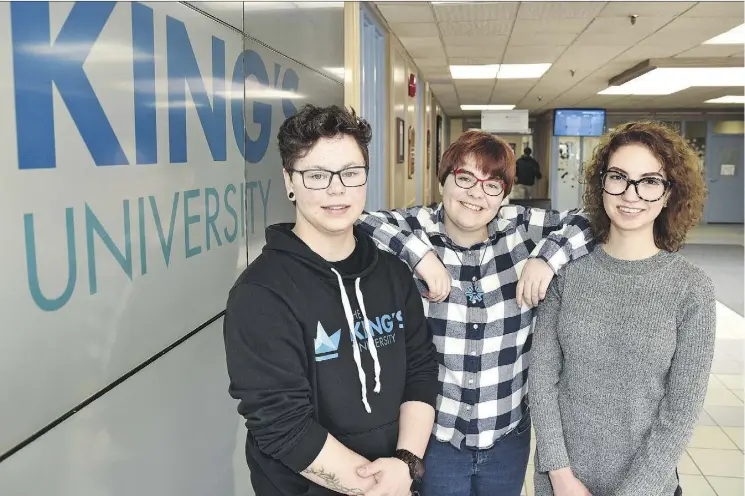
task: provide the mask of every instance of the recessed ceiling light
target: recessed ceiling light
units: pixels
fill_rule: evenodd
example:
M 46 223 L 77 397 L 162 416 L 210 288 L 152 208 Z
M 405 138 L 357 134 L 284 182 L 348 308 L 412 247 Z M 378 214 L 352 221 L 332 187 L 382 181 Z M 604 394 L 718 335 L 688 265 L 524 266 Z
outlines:
M 461 105 L 460 108 L 465 111 L 472 110 L 477 110 L 475 111 L 482 110 L 513 110 L 515 107 L 515 105 L 487 104 L 489 105 Z
M 745 43 L 745 23 L 738 26 L 709 40 L 706 41 L 702 44 L 741 44 Z
M 741 95 L 730 95 L 708 100 L 703 103 L 731 104 L 745 104 L 745 96 Z
M 502 64 L 474 65 L 450 65 L 451 75 L 453 79 L 530 79 L 540 78 L 551 66 L 550 62 L 540 64 Z
M 612 86 L 597 93 L 603 95 L 668 95 L 692 87 L 728 87 L 745 86 L 745 68 L 735 67 L 678 68 L 665 67 L 654 69 L 619 86 Z

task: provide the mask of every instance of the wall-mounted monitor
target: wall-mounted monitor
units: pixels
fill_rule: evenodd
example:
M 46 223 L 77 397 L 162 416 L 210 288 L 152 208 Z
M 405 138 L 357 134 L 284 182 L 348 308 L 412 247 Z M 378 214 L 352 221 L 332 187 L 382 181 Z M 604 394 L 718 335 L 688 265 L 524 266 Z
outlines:
M 556 109 L 554 112 L 554 129 L 553 134 L 556 136 L 602 136 L 604 130 L 606 111 L 601 109 Z

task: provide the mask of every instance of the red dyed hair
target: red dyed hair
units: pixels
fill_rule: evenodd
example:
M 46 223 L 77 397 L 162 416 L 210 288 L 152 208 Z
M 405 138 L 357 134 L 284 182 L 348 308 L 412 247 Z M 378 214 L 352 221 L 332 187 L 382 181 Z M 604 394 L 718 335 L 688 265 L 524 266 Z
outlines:
M 442 158 L 438 176 L 441 185 L 444 185 L 447 178 L 454 170 L 463 166 L 468 157 L 473 157 L 477 167 L 484 175 L 496 179 L 501 179 L 504 183 L 504 196 L 509 195 L 516 175 L 516 157 L 511 147 L 501 138 L 479 130 L 471 130 L 464 133 L 446 149 Z

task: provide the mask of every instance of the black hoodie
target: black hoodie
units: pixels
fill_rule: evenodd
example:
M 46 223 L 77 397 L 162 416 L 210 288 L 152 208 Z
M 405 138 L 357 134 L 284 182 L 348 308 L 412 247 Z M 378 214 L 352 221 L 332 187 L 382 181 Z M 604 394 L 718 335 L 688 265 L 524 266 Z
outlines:
M 397 444 L 399 408 L 406 401 L 419 401 L 435 406 L 438 387 L 434 346 L 426 325 L 422 303 L 408 267 L 394 256 L 378 250 L 369 237 L 355 228 L 356 247 L 349 259 L 331 264 L 315 253 L 291 231 L 291 223 L 267 227 L 265 246 L 261 255 L 243 272 L 230 292 L 224 320 L 224 334 L 231 396 L 240 400 L 238 411 L 247 421 L 246 455 L 256 496 L 287 496 L 333 494 L 298 474 L 313 462 L 322 449 L 328 432 L 354 452 L 370 460 L 392 456 Z

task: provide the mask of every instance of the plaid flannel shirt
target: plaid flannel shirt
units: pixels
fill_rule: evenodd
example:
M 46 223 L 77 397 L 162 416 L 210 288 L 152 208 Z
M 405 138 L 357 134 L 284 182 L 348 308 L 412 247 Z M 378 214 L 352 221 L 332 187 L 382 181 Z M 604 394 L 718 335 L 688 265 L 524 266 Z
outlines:
M 557 212 L 506 204 L 488 226 L 488 240 L 468 248 L 459 247 L 446 235 L 443 220 L 444 211 L 441 203 L 437 208 L 419 207 L 362 214 L 358 226 L 375 240 L 379 247 L 398 256 L 413 270 L 428 252 L 434 250 L 453 278 L 450 296 L 440 304 L 424 300 L 424 309 L 437 351 L 440 389 L 433 436 L 460 449 L 464 441 L 468 448 L 486 449 L 515 428 L 528 410 L 527 387 L 527 370 L 532 339 L 533 309 L 516 303 L 516 286 L 525 262 L 533 256 L 545 260 L 556 274 L 564 264 L 588 253 L 593 243 L 589 223 L 580 211 Z M 420 291 L 424 292 L 427 286 L 415 275 Z

